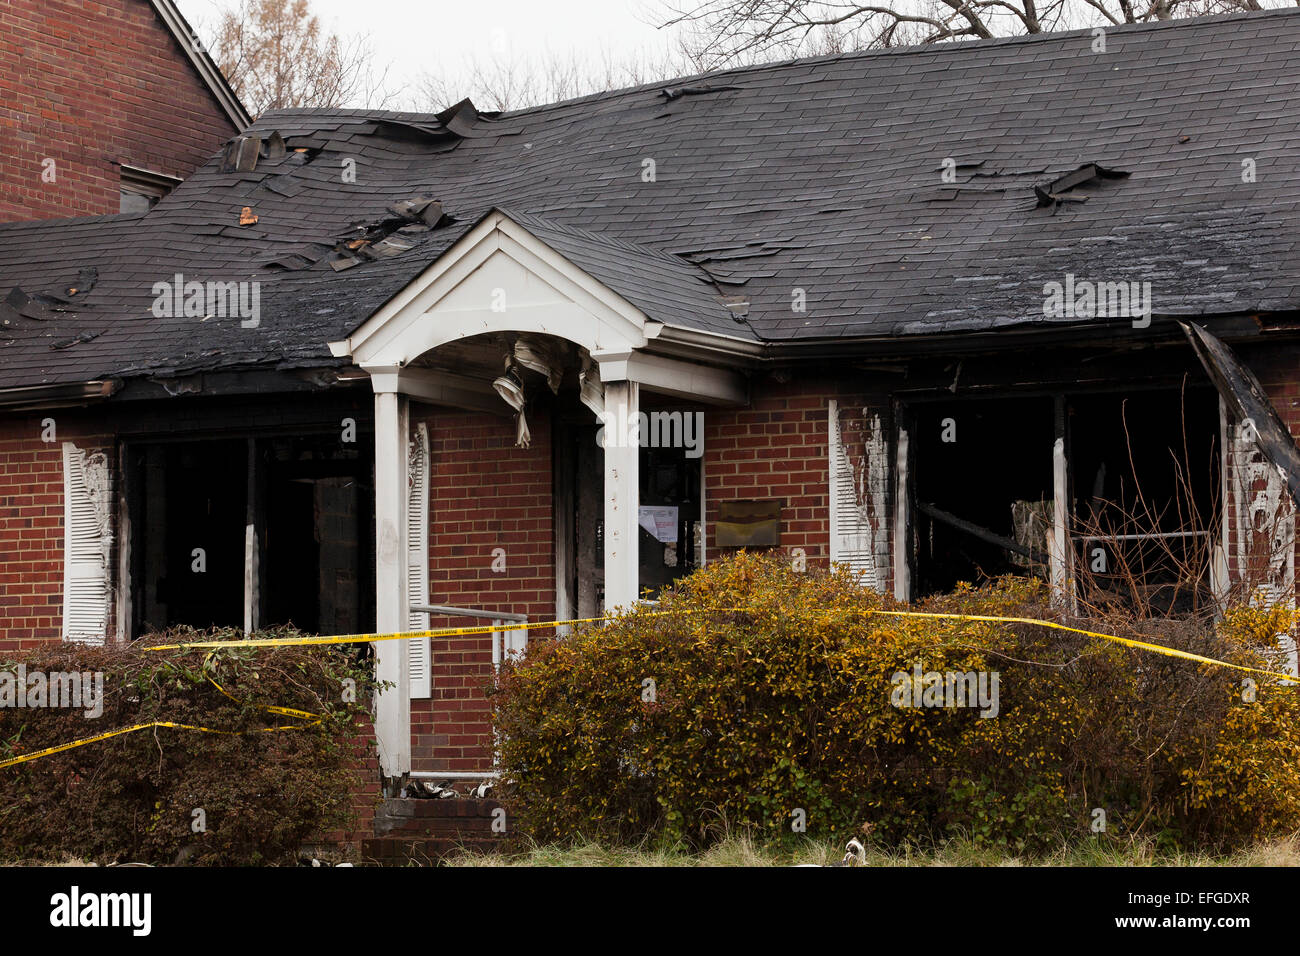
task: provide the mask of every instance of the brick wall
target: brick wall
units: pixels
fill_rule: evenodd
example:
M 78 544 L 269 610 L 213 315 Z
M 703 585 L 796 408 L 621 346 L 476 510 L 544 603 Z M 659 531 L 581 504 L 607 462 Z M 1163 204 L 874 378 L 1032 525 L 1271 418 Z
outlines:
M 203 162 L 236 130 L 148 0 L 9 0 L 0 7 L 0 221 L 118 213 L 120 162 L 184 179 Z M 56 182 L 42 182 L 43 159 L 54 159 Z
M 780 548 L 803 548 L 809 565 L 826 566 L 830 559 L 829 518 L 828 403 L 833 399 L 840 403 L 842 437 L 848 454 L 859 467 L 862 481 L 888 481 L 889 476 L 866 475 L 862 462 L 866 432 L 872 414 L 888 420 L 888 403 L 883 398 L 863 395 L 849 384 L 808 377 L 781 383 L 761 380 L 755 385 L 752 405 L 739 409 L 716 409 L 706 412 L 704 470 L 708 561 L 716 560 L 734 549 L 717 547 L 711 529 L 718 520 L 720 503 L 731 500 L 778 499 L 782 502 Z M 881 569 L 885 581 L 891 580 L 887 568 Z
M 431 450 L 429 557 L 431 603 L 525 613 L 535 622 L 553 619 L 555 610 L 552 457 L 549 424 L 541 414 L 529 422 L 533 438 L 530 449 L 516 449 L 514 422 L 490 415 L 437 413 L 416 406 L 412 421 L 427 421 Z M 493 680 L 491 642 L 485 635 L 433 640 L 433 698 L 412 701 L 413 770 L 489 770 L 491 729 L 488 705 L 482 689 Z M 494 550 L 504 549 L 505 571 L 493 571 Z M 432 626 L 468 626 L 472 621 L 435 619 Z M 550 632 L 533 631 L 529 639 L 539 639 Z
M 64 520 L 62 442 L 71 441 L 83 449 L 112 452 L 112 440 L 93 419 L 59 411 L 23 417 L 0 417 L 0 652 L 30 648 L 39 642 L 62 637 Z M 43 419 L 53 419 L 55 442 L 42 441 Z

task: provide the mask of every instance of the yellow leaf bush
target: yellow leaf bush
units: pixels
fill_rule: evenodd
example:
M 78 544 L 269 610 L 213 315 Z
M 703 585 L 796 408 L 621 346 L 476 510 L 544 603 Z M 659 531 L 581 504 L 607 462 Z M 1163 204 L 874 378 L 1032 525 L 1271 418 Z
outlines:
M 537 839 L 682 840 L 699 847 L 738 829 L 779 840 L 793 833 L 844 837 L 866 831 L 887 842 L 930 842 L 957 835 L 1017 852 L 1035 852 L 1077 839 L 1115 839 L 1146 832 L 1180 845 L 1220 845 L 1300 826 L 1298 689 L 1254 674 L 1258 694 L 1244 702 L 1241 672 L 1179 660 L 1035 625 L 885 616 L 898 605 L 861 585 L 848 570 L 795 572 L 781 554 L 740 553 L 686 577 L 658 603 L 552 642 L 534 642 L 524 660 L 505 668 L 492 696 L 512 817 Z M 1221 623 L 1108 618 L 1085 626 L 1255 666 L 1287 621 L 1277 613 L 1239 609 Z M 997 715 L 981 717 L 978 708 L 894 706 L 895 674 L 921 672 L 999 674 Z M 912 610 L 1059 620 L 1041 582 L 1007 578 L 927 600 Z

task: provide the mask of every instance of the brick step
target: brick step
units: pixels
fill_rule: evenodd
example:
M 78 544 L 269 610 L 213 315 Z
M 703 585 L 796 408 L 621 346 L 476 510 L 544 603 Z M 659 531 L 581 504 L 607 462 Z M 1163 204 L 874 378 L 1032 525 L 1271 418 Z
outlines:
M 380 836 L 399 836 L 404 837 L 425 835 L 434 836 L 454 836 L 458 834 L 481 836 L 485 838 L 493 838 L 499 834 L 493 830 L 493 821 L 489 819 L 443 820 L 426 820 L 414 819 L 375 835 Z
M 448 838 L 426 839 L 389 836 L 362 840 L 361 854 L 364 862 L 387 866 L 435 865 L 443 858 L 463 850 L 478 852 L 499 852 L 504 849 L 506 840 L 500 839 Z
M 446 799 L 390 798 L 382 801 L 376 809 L 373 825 L 374 835 L 379 838 L 400 834 L 432 834 L 440 836 L 463 834 L 492 836 L 491 828 L 501 804 L 497 801 L 489 799 L 459 798 Z

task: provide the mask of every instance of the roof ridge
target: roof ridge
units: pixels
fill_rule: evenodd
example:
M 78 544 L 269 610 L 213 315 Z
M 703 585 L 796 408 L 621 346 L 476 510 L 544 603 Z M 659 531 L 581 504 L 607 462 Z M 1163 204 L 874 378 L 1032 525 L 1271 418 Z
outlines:
M 1300 7 L 1280 7 L 1261 10 L 1147 22 L 1089 26 L 1077 29 L 968 40 L 955 40 L 886 48 L 871 48 L 818 56 L 805 56 L 683 75 L 512 110 L 486 112 L 480 115 L 492 121 L 512 119 L 595 101 L 622 97 L 702 80 L 733 77 L 746 74 L 841 61 L 894 56 L 937 55 L 959 55 L 973 50 L 999 46 L 1056 42 L 1089 34 L 1100 26 L 1110 33 L 1150 33 L 1161 30 L 1202 29 L 1228 21 L 1233 22 L 1276 17 L 1300 16 Z M 255 121 L 260 127 L 267 118 L 278 116 L 326 116 L 354 119 L 360 122 L 384 119 L 434 120 L 437 113 L 408 110 L 370 110 L 352 107 L 326 109 L 291 107 L 266 112 Z
M 729 67 L 594 93 L 546 104 L 500 112 L 500 119 L 506 119 L 594 100 L 659 89 L 692 81 L 836 61 L 877 57 L 934 54 L 943 55 L 997 46 L 1047 42 L 1090 34 L 1102 24 L 1077 29 L 968 40 L 958 40 L 885 48 L 871 48 L 817 56 L 806 56 L 740 66 Z M 1164 29 L 1199 28 L 1211 23 L 1300 15 L 1300 6 L 1146 22 L 1104 25 L 1107 32 L 1142 33 Z

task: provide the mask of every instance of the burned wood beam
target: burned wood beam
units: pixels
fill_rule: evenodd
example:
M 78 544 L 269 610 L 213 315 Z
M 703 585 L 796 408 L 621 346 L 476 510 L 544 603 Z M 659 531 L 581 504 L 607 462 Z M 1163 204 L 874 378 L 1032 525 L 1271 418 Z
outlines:
M 916 506 L 918 511 L 939 522 L 971 535 L 981 540 L 1016 554 L 1021 555 L 1037 563 L 1047 563 L 1048 557 L 1045 552 L 1024 546 L 1015 541 L 960 518 L 930 503 L 918 502 Z
M 1233 412 L 1239 422 L 1251 424 L 1260 451 L 1285 479 L 1292 498 L 1300 505 L 1300 453 L 1289 431 L 1255 375 L 1222 340 L 1195 323 L 1180 320 L 1179 324 L 1200 361 L 1225 403 Z

